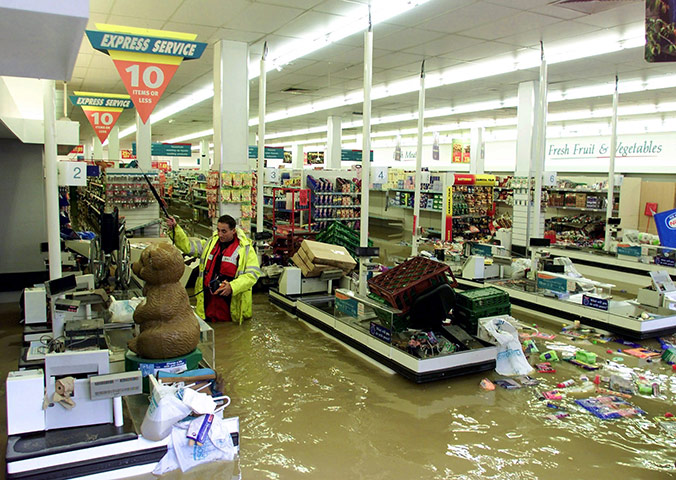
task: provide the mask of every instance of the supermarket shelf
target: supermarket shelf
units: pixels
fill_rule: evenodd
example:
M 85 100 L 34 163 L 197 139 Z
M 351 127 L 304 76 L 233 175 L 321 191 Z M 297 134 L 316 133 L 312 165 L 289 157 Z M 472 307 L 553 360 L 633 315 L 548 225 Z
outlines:
M 424 207 L 420 207 L 421 212 L 422 211 L 429 211 L 441 213 L 443 211 L 440 209 L 428 208 Z M 409 206 L 399 205 L 389 205 L 389 207 L 396 208 L 409 209 L 413 210 L 413 207 Z
M 294 212 L 298 213 L 303 212 L 309 212 L 309 208 L 299 209 L 292 210 L 290 209 L 280 209 L 278 208 L 274 211 L 282 213 L 289 213 Z
M 576 193 L 581 193 L 602 194 L 607 195 L 608 191 L 607 190 L 602 190 L 580 189 L 575 189 L 549 188 L 544 187 L 544 189 L 551 191 L 563 192 Z M 614 189 L 614 194 L 619 194 L 620 192 L 619 188 Z
M 313 208 L 361 208 L 361 205 L 313 205 Z
M 199 195 L 195 195 L 194 193 L 193 197 L 196 199 L 206 200 L 206 196 Z
M 607 212 L 606 208 L 589 208 L 583 207 L 561 206 L 554 206 L 548 205 L 548 208 L 551 208 L 567 210 L 585 211 L 598 212 Z M 613 212 L 618 212 L 618 210 L 614 209 Z
M 312 191 L 313 194 L 320 195 L 329 195 L 352 196 L 356 196 L 361 195 L 361 192 L 330 192 Z
M 208 207 L 206 207 L 198 205 L 193 205 L 193 208 L 197 209 L 202 210 L 208 211 Z
M 400 192 L 415 193 L 415 190 L 409 189 L 388 189 L 391 191 Z M 427 190 L 421 190 L 421 193 L 435 194 L 439 194 L 440 195 L 444 193 L 441 191 Z
M 313 218 L 313 223 L 317 222 L 326 221 L 359 221 L 360 217 L 345 218 L 337 217 L 330 217 L 328 218 Z

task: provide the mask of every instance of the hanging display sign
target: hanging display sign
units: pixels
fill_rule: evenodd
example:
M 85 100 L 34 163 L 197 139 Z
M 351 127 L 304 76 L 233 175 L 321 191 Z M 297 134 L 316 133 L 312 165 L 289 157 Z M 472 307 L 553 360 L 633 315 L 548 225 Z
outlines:
M 264 150 L 264 159 L 278 159 L 285 160 L 285 152 L 283 147 L 270 147 L 266 146 Z M 258 147 L 250 145 L 248 147 L 248 158 L 252 159 L 254 158 L 258 158 Z
M 97 30 L 85 30 L 86 34 L 93 48 L 109 55 L 113 61 L 142 121 L 146 123 L 183 59 L 199 59 L 208 44 L 195 41 L 197 35 L 193 34 L 102 24 L 96 24 Z
M 644 57 L 647 62 L 676 62 L 676 52 L 673 47 L 676 42 L 676 3 L 672 0 L 669 1 L 663 0 L 661 1 L 649 1 L 645 2 L 645 35 L 646 41 L 644 51 Z
M 70 154 L 77 155 L 81 155 L 84 153 L 84 149 L 83 145 L 77 145 L 69 152 L 69 156 Z
M 162 171 L 165 172 L 170 171 L 170 166 L 169 162 L 165 161 L 153 161 L 152 163 L 151 161 L 151 166 L 153 169 L 157 169 Z
M 136 157 L 132 150 L 130 149 L 123 149 L 121 150 L 120 151 L 121 159 L 124 160 L 132 160 L 136 158 Z
M 151 143 L 151 156 L 185 157 L 192 157 L 192 145 L 189 143 L 177 143 L 173 144 L 163 143 Z M 136 157 L 136 143 L 132 141 L 132 154 Z
M 362 150 L 341 149 L 341 161 L 362 161 Z M 370 152 L 370 161 L 373 162 L 373 149 Z
M 454 173 L 454 185 L 474 185 L 475 183 L 475 175 L 473 174 L 460 174 L 456 173 L 455 175 Z
M 445 222 L 445 226 L 444 241 L 452 241 L 453 201 L 453 187 L 448 185 L 446 192 L 446 203 Z
M 123 110 L 133 108 L 134 106 L 129 95 L 82 92 L 76 92 L 69 97 L 72 104 L 81 107 L 100 141 L 104 143 L 108 137 Z

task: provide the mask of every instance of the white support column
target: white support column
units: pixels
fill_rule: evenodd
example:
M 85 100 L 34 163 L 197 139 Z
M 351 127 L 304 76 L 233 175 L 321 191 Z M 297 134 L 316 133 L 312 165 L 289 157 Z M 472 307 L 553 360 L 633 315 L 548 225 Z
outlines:
M 547 103 L 548 85 L 547 64 L 544 55 L 544 50 L 541 41 L 541 61 L 539 83 L 539 92 L 537 104 L 536 116 L 537 134 L 535 138 L 535 144 L 532 171 L 532 176 L 534 179 L 533 202 L 531 217 L 530 237 L 542 237 L 544 234 L 544 216 L 541 209 L 542 179 L 544 167 L 546 147 Z
M 298 169 L 302 170 L 304 167 L 304 152 L 303 145 L 295 142 L 292 146 L 292 162 L 291 169 Z
M 249 136 L 248 117 L 249 90 L 248 85 L 248 45 L 242 42 L 219 40 L 214 44 L 214 87 L 213 110 L 214 142 L 214 160 L 213 169 L 220 172 L 229 171 L 250 171 L 248 157 L 248 140 Z M 228 214 L 238 219 L 241 217 L 241 209 L 239 204 L 227 204 L 221 203 L 219 209 L 219 215 Z
M 331 169 L 337 169 L 341 168 L 342 131 L 342 120 L 340 116 L 329 116 L 327 120 L 327 146 L 325 162 L 326 168 Z
M 151 153 L 151 125 L 149 120 L 145 125 L 137 112 L 136 117 L 136 157 L 139 167 L 144 171 L 150 170 L 152 166 Z
M 425 73 L 424 69 L 425 61 L 423 60 L 421 67 L 419 91 L 418 121 L 416 159 L 415 189 L 414 190 L 414 210 L 413 221 L 412 244 L 412 251 L 411 253 L 414 257 L 418 252 L 418 243 L 420 228 L 421 180 L 424 125 L 425 93 Z
M 58 191 L 57 152 L 55 101 L 55 82 L 51 80 L 43 80 L 43 102 L 44 124 L 44 149 L 43 164 L 45 179 L 45 189 L 48 245 L 49 271 L 49 278 L 53 280 L 62 277 L 60 246 L 59 204 Z
M 209 147 L 209 140 L 205 138 L 200 140 L 200 172 L 207 172 L 209 169 L 210 160 Z
M 536 82 L 530 81 L 519 84 L 518 89 L 517 132 L 515 177 L 530 177 L 532 159 L 535 154 L 533 147 L 533 138 L 534 134 L 538 86 Z M 529 223 L 530 191 L 528 183 L 520 188 L 515 188 L 513 192 L 514 199 L 512 237 L 512 244 L 516 246 L 528 246 L 530 227 Z
M 99 136 L 94 136 L 93 138 L 92 136 L 93 155 L 94 159 L 98 160 L 102 160 L 103 158 L 103 147 L 101 142 L 98 137 Z
M 92 160 L 93 156 L 93 151 L 91 142 L 88 142 L 84 141 L 83 144 L 83 152 L 85 160 Z
M 370 175 L 370 145 L 371 97 L 372 73 L 373 37 L 372 26 L 369 6 L 369 24 L 368 29 L 364 34 L 364 86 L 363 115 L 362 168 L 361 170 L 362 180 L 360 227 L 360 247 L 368 247 L 368 223 L 369 201 Z M 365 259 L 360 257 L 359 274 L 359 293 L 364 296 L 368 294 L 367 281 L 367 269 L 365 263 Z
M 618 77 L 616 74 L 615 83 L 615 89 L 613 97 L 611 127 L 610 157 L 609 160 L 608 185 L 608 189 L 606 213 L 606 227 L 604 245 L 604 251 L 610 251 L 611 227 L 608 221 L 613 215 L 614 198 L 615 176 L 615 161 L 617 145 L 617 115 L 619 99 L 618 82 Z
M 485 164 L 485 155 L 483 137 L 485 129 L 482 127 L 475 126 L 470 129 L 470 173 L 475 174 L 483 174 L 485 170 L 484 166 Z
M 108 137 L 108 160 L 111 161 L 118 162 L 120 159 L 119 136 L 119 126 L 115 125 L 112 129 Z
M 259 114 L 258 137 L 258 151 L 257 174 L 257 195 L 256 230 L 258 233 L 263 232 L 264 208 L 264 201 L 263 188 L 264 184 L 265 148 L 265 118 L 266 96 L 266 58 L 268 51 L 267 42 L 264 42 L 263 51 L 260 62 L 259 87 Z

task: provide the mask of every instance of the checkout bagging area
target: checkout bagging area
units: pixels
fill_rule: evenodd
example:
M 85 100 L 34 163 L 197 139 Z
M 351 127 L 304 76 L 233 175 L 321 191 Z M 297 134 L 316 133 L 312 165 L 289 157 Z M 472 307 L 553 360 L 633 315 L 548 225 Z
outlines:
M 239 418 L 226 416 L 230 399 L 223 391 L 223 379 L 216 373 L 214 332 L 212 328 L 195 314 L 185 287 L 195 265 L 183 259 L 180 253 L 166 238 L 134 239 L 122 252 L 118 248 L 118 232 L 123 231 L 116 227 L 109 234 L 105 228 L 94 240 L 67 241 L 62 248 L 95 273 L 64 272 L 62 277 L 24 290 L 22 300 L 25 321 L 22 348 L 16 370 L 9 373 L 6 382 L 7 430 L 6 474 L 8 479 L 121 478 L 152 473 L 159 474 L 179 468 L 184 471 L 202 462 L 235 459 L 239 450 Z M 126 275 L 119 275 L 122 268 L 130 268 Z

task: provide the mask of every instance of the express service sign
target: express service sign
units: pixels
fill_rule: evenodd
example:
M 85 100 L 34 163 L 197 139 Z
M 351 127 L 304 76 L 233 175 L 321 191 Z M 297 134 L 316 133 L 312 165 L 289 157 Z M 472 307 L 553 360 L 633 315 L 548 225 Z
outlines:
M 134 105 L 129 95 L 82 92 L 77 92 L 69 97 L 73 105 L 82 107 L 86 116 L 96 133 L 101 143 L 105 142 L 123 110 L 133 108 Z
M 146 123 L 177 69 L 183 60 L 200 58 L 206 47 L 206 43 L 195 41 L 197 35 L 193 34 L 147 29 L 101 24 L 96 24 L 97 30 L 86 30 L 86 34 L 93 48 L 110 55 L 133 102 L 143 122 Z

